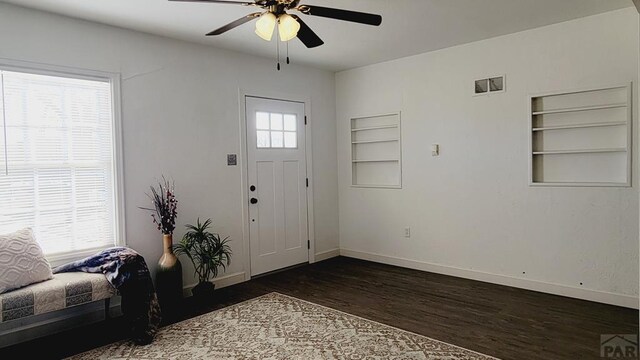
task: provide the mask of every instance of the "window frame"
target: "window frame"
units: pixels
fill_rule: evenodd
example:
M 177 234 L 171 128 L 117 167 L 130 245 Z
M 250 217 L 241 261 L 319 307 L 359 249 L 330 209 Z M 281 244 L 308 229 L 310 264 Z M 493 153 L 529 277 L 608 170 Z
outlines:
M 123 174 L 124 168 L 121 106 L 121 77 L 120 73 L 109 72 L 52 65 L 0 58 L 0 70 L 26 73 L 38 75 L 43 75 L 95 81 L 108 82 L 111 88 L 112 108 L 112 165 L 113 181 L 114 231 L 115 241 L 113 245 L 107 246 L 126 246 L 126 240 L 125 213 L 124 182 Z M 108 247 L 97 247 L 78 251 L 72 251 L 47 255 L 45 256 L 53 267 L 91 255 Z

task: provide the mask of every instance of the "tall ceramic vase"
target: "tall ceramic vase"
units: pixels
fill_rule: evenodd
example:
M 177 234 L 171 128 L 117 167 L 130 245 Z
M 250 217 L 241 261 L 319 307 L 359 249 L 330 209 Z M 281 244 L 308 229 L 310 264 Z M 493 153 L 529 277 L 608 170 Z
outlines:
M 163 314 L 163 317 L 170 319 L 179 313 L 180 305 L 182 299 L 183 286 L 182 273 L 182 267 L 180 262 L 173 252 L 173 243 L 171 234 L 163 234 L 163 254 L 158 263 L 158 267 L 156 275 L 156 290 Z

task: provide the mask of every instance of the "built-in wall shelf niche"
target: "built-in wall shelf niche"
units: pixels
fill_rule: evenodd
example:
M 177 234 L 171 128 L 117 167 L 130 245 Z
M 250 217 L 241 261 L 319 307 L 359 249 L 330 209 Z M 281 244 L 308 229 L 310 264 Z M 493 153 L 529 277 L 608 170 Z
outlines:
M 352 172 L 352 186 L 357 187 L 382 188 L 401 188 L 401 119 L 400 112 L 391 114 L 351 118 L 351 150 Z
M 541 94 L 530 96 L 529 102 L 530 132 L 530 186 L 631 186 L 632 105 L 632 84 L 616 86 L 567 92 L 558 92 Z

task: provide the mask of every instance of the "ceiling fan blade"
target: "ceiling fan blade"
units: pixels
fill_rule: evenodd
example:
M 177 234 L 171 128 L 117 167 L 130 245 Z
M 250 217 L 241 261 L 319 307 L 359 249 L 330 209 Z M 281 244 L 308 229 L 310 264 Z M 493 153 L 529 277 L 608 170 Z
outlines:
M 187 2 L 208 3 L 219 3 L 224 4 L 241 5 L 248 6 L 255 5 L 255 3 L 253 2 L 230 1 L 218 0 L 170 0 L 168 1 L 179 2 Z
M 219 35 L 224 33 L 234 28 L 244 24 L 260 16 L 262 14 L 260 13 L 252 13 L 236 20 L 215 30 L 211 32 L 206 34 L 206 36 L 210 36 Z
M 364 24 L 378 26 L 382 24 L 382 16 L 380 15 L 366 13 L 347 10 L 337 9 L 317 6 L 309 5 L 301 5 L 296 9 L 305 14 L 310 15 L 323 17 Z
M 324 41 L 318 37 L 318 36 L 314 31 L 310 29 L 306 23 L 299 17 L 295 15 L 290 15 L 300 24 L 300 28 L 298 32 L 297 36 L 302 43 L 308 48 L 314 48 L 323 45 Z

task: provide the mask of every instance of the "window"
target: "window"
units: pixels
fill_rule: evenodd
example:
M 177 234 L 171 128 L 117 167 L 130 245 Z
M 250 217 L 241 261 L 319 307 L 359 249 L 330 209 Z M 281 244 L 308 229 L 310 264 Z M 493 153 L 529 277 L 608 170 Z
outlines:
M 35 73 L 2 69 L 0 64 L 0 209 L 0 234 L 28 226 L 32 227 L 44 251 L 47 256 L 74 253 L 112 246 L 120 243 L 116 189 L 115 136 L 114 96 L 112 90 L 113 78 L 62 75 L 45 72 Z
M 297 148 L 297 116 L 293 114 L 288 114 L 256 112 L 257 148 Z

